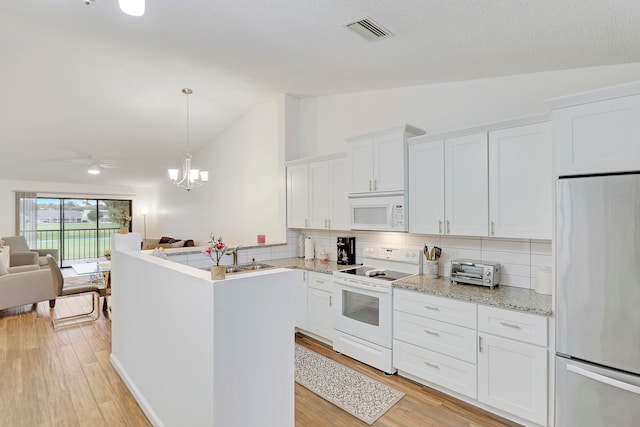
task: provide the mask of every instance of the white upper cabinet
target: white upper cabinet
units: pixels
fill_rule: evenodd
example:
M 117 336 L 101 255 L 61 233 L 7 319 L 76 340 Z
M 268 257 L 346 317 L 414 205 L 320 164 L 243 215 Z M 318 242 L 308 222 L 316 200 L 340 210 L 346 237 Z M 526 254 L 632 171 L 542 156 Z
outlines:
M 445 140 L 445 213 L 446 217 L 444 227 L 445 234 L 472 236 L 488 236 L 488 166 L 487 133 L 484 132 Z
M 328 160 L 313 161 L 307 164 L 300 164 L 287 167 L 287 227 L 292 228 L 300 228 L 349 230 L 348 218 L 347 191 L 345 184 L 346 174 L 346 157 L 339 157 Z
M 554 99 L 546 102 L 552 110 L 554 156 L 554 176 L 563 176 L 640 170 L 640 81 L 630 84 L 615 86 Z
M 445 214 L 444 173 L 444 140 L 436 140 L 418 144 L 408 145 L 408 164 L 409 232 L 423 234 L 442 234 Z
M 341 158 L 328 161 L 329 173 L 329 199 L 328 228 L 335 230 L 350 230 L 348 208 L 348 190 L 345 184 L 347 176 L 347 158 Z
M 414 127 L 408 125 L 366 135 L 346 139 L 347 147 L 349 171 L 349 194 L 403 192 L 405 188 L 405 142 L 407 137 L 425 134 L 424 131 Z
M 409 231 L 413 233 L 477 236 L 486 236 L 488 232 L 488 175 L 487 132 L 442 140 L 429 140 L 419 143 L 420 138 L 414 139 L 408 147 Z
M 494 131 L 489 133 L 489 234 L 493 237 L 551 239 L 552 229 L 551 223 L 552 215 L 551 126 L 548 122 Z
M 309 194 L 309 185 L 308 164 L 303 165 L 289 166 L 287 170 L 287 226 L 290 228 L 306 228 L 308 224 Z
M 322 161 L 308 164 L 309 182 L 309 212 L 308 227 L 314 229 L 320 229 L 327 228 L 329 197 L 329 167 L 327 161 Z
M 552 187 L 551 126 L 546 115 L 537 115 L 436 135 L 428 135 L 411 139 L 407 144 L 409 229 L 410 233 L 470 236 L 488 236 L 512 238 L 551 239 L 552 199 Z
M 372 191 L 373 169 L 374 171 L 373 141 L 369 138 L 353 140 L 348 144 L 348 155 L 350 168 L 349 175 L 349 193 L 367 193 Z

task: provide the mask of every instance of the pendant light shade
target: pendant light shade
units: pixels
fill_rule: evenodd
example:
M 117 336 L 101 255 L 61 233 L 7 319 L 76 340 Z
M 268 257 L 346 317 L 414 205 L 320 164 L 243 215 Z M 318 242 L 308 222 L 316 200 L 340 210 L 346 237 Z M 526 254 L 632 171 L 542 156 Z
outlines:
M 132 16 L 143 16 L 145 9 L 145 0 L 119 0 L 119 5 L 121 10 L 125 13 Z
M 191 167 L 192 157 L 190 153 L 189 134 L 189 96 L 194 92 L 190 89 L 186 88 L 182 90 L 183 94 L 187 95 L 187 151 L 182 161 L 182 169 L 168 169 L 170 180 L 177 186 L 189 191 L 193 188 L 203 185 L 208 181 L 208 171 L 202 171 Z M 179 175 L 181 171 L 183 175 Z

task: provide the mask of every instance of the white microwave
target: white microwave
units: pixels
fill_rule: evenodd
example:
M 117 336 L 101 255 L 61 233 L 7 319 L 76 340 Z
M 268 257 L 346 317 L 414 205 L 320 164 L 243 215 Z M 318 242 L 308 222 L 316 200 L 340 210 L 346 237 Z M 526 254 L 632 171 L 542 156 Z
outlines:
M 390 231 L 404 232 L 408 231 L 408 223 L 406 219 L 406 200 L 404 195 L 384 196 L 349 196 L 349 205 L 350 229 L 355 230 Z

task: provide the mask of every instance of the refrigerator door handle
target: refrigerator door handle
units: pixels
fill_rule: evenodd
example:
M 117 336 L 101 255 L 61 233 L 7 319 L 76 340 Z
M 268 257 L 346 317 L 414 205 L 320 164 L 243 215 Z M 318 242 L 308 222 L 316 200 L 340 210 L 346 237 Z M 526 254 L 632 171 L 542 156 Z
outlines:
M 637 394 L 640 394 L 640 387 L 599 374 L 593 372 L 579 367 L 574 365 L 568 364 L 566 366 L 567 370 L 573 372 L 577 374 L 605 384 Z

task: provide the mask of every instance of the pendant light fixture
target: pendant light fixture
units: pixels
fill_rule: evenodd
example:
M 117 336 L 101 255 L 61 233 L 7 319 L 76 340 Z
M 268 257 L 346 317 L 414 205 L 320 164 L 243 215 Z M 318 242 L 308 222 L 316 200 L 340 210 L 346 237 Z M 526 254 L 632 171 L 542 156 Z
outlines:
M 179 175 L 179 169 L 169 169 L 168 172 L 170 178 L 174 184 L 189 191 L 193 188 L 203 185 L 208 181 L 208 171 L 201 171 L 197 169 L 192 169 L 191 163 L 192 157 L 190 153 L 189 132 L 189 97 L 193 92 L 190 88 L 185 88 L 181 90 L 187 97 L 187 151 L 182 161 L 182 176 Z
M 119 4 L 121 11 L 131 16 L 142 16 L 145 11 L 145 0 L 119 0 Z
M 145 0 L 119 0 L 119 5 L 122 12 L 131 16 L 142 16 L 145 11 Z M 96 0 L 83 0 L 84 4 L 91 5 Z

